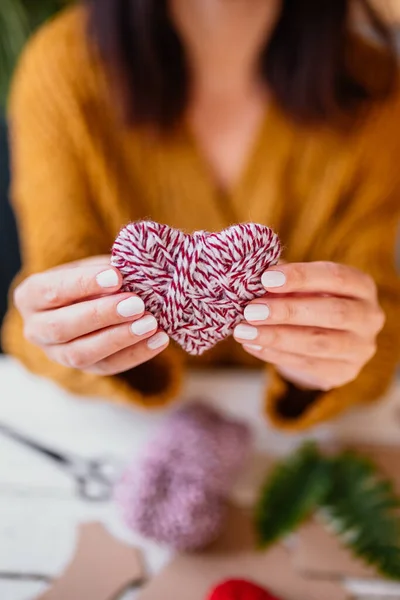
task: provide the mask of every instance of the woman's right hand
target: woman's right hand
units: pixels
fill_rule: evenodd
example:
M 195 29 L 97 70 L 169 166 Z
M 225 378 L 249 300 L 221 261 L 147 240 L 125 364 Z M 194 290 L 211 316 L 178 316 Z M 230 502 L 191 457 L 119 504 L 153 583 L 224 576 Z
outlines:
M 110 266 L 110 256 L 101 256 L 83 260 L 28 277 L 15 289 L 14 302 L 24 321 L 24 336 L 32 343 L 42 348 L 50 359 L 65 366 L 101 375 L 112 375 L 126 371 L 148 361 L 167 347 L 169 340 L 167 334 L 159 329 L 155 318 L 145 311 L 144 303 L 139 297 L 131 293 L 120 293 L 122 278 L 118 270 Z

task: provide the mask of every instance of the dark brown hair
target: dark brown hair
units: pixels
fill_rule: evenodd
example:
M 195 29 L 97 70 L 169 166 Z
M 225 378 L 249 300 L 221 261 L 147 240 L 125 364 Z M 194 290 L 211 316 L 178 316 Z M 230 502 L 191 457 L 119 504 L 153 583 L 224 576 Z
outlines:
M 366 0 L 359 0 L 371 32 L 379 38 L 389 69 L 385 69 L 385 78 L 380 71 L 380 86 L 370 86 L 353 65 L 350 46 L 351 35 L 349 31 L 350 10 L 356 0 L 282 0 L 282 10 L 275 28 L 260 57 L 261 74 L 277 102 L 289 117 L 305 123 L 325 123 L 341 114 L 348 114 L 367 101 L 387 96 L 393 87 L 396 73 L 396 59 L 390 32 Z M 107 66 L 117 93 L 116 97 L 126 121 L 132 124 L 153 125 L 167 130 L 180 118 L 188 103 L 189 73 L 183 45 L 169 15 L 168 0 L 85 0 L 89 8 L 89 32 Z

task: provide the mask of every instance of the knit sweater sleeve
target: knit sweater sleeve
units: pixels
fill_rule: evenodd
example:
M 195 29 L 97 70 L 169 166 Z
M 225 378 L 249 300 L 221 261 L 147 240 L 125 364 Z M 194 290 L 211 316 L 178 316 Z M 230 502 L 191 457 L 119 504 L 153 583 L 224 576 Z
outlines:
M 288 430 L 306 429 L 336 416 L 350 407 L 382 398 L 392 382 L 400 360 L 400 278 L 396 258 L 400 219 L 400 175 L 398 165 L 400 146 L 400 107 L 396 101 L 380 114 L 371 118 L 371 125 L 362 136 L 354 153 L 354 169 L 348 186 L 353 192 L 343 213 L 344 219 L 338 218 L 334 227 L 331 219 L 321 233 L 321 242 L 314 250 L 313 260 L 328 260 L 352 266 L 372 276 L 377 285 L 379 300 L 386 316 L 386 323 L 377 340 L 377 352 L 355 380 L 345 386 L 326 392 L 302 390 L 287 382 L 272 368 L 270 382 L 266 403 L 268 414 L 275 425 Z
M 61 22 L 42 31 L 29 45 L 20 63 L 14 82 L 10 100 L 9 116 L 12 157 L 12 203 L 17 217 L 22 257 L 22 269 L 14 285 L 28 276 L 65 263 L 100 254 L 109 254 L 112 241 L 102 220 L 102 214 L 91 191 L 84 149 L 86 123 L 81 114 L 83 100 L 79 96 L 84 83 L 78 88 L 72 78 L 79 78 L 79 69 L 71 66 L 76 56 L 76 41 L 68 37 L 76 34 L 76 28 L 67 27 Z M 172 350 L 168 350 L 147 365 L 123 376 L 101 377 L 64 367 L 50 361 L 42 350 L 26 341 L 23 334 L 23 323 L 16 309 L 11 304 L 2 333 L 4 349 L 23 362 L 28 369 L 40 375 L 53 379 L 64 387 L 77 394 L 98 396 L 150 406 L 163 404 L 175 395 L 178 384 L 180 367 Z

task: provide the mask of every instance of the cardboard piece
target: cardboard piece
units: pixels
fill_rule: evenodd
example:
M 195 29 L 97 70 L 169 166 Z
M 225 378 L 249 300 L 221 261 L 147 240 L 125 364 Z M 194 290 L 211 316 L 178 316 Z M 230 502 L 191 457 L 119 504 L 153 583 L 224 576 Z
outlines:
M 371 578 L 381 578 L 374 568 L 366 566 L 361 560 L 354 557 L 350 551 L 345 547 L 335 535 L 328 532 L 323 525 L 313 521 L 305 526 L 300 530 L 296 544 L 293 551 L 293 566 L 299 571 L 313 576 Z M 387 446 L 359 446 L 353 447 L 359 454 L 370 458 L 378 467 L 383 475 L 393 481 L 396 493 L 400 496 L 400 448 Z
M 303 577 L 292 568 L 290 555 L 284 547 L 277 545 L 268 552 L 259 552 L 255 550 L 255 536 L 251 518 L 245 511 L 232 507 L 224 533 L 218 542 L 207 551 L 197 554 L 179 556 L 172 560 L 163 571 L 145 586 L 138 600 L 205 600 L 212 589 L 226 579 L 235 578 L 245 578 L 267 589 L 272 593 L 286 600 L 344 600 L 348 597 L 340 583 L 313 581 Z
M 358 445 L 351 448 L 361 455 L 370 458 L 376 465 L 383 476 L 392 480 L 396 494 L 400 495 L 400 470 L 399 466 L 400 462 L 400 447 L 390 446 Z
M 305 575 L 323 577 L 323 576 L 332 577 L 376 578 L 378 577 L 376 571 L 371 567 L 366 566 L 363 561 L 354 557 L 348 549 L 340 543 L 337 537 L 330 533 L 320 524 L 316 522 L 311 522 L 302 528 L 299 534 L 295 549 L 292 554 L 292 564 L 294 568 Z
M 144 579 L 144 569 L 139 551 L 122 543 L 109 534 L 101 523 L 87 523 L 82 525 L 79 530 L 79 538 L 75 554 L 65 572 L 46 592 L 37 598 L 37 600 L 114 600 L 128 587 L 133 584 L 140 584 Z

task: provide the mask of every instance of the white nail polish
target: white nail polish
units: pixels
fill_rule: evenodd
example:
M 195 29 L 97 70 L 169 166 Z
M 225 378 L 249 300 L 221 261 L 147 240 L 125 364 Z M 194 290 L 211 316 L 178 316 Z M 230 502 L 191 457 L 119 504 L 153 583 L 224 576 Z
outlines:
M 252 304 L 245 307 L 244 315 L 247 321 L 252 322 L 264 321 L 269 318 L 270 311 L 267 305 L 263 304 Z
M 119 284 L 119 280 L 117 272 L 111 269 L 99 273 L 96 277 L 96 280 L 99 286 L 103 288 L 108 288 L 117 286 Z
M 118 314 L 123 317 L 130 317 L 142 314 L 145 309 L 144 303 L 138 296 L 133 296 L 122 301 L 118 304 L 116 309 Z
M 240 324 L 235 328 L 234 332 L 234 336 L 237 338 L 244 340 L 252 340 L 256 339 L 258 335 L 258 331 L 256 327 L 251 326 L 244 324 Z
M 169 336 L 164 332 L 159 332 L 153 336 L 147 341 L 147 345 L 150 350 L 156 350 L 164 346 L 168 343 L 169 339 Z
M 258 345 L 248 344 L 244 344 L 243 346 L 244 348 L 249 350 L 258 352 L 262 350 L 263 348 L 262 346 Z
M 286 282 L 286 278 L 283 272 L 277 271 L 266 271 L 262 276 L 261 280 L 262 284 L 265 288 L 274 288 L 283 286 Z
M 131 324 L 131 330 L 135 335 L 140 336 L 144 335 L 151 332 L 157 328 L 157 322 L 154 316 L 150 315 L 147 315 Z

